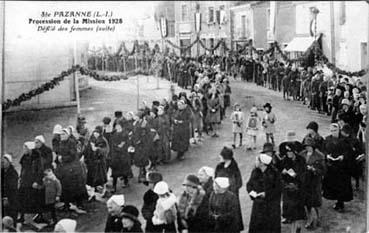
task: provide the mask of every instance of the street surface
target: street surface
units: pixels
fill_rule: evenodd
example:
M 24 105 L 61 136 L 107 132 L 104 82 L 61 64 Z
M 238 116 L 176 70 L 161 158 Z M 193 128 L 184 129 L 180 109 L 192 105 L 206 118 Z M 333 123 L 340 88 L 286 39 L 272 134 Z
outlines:
M 253 84 L 248 84 L 238 81 L 231 81 L 232 92 L 231 105 L 238 102 L 247 116 L 253 104 L 261 107 L 265 102 L 270 102 L 277 117 L 276 126 L 277 130 L 276 139 L 277 145 L 283 141 L 288 130 L 295 130 L 300 141 L 306 133 L 305 127 L 312 120 L 318 121 L 320 134 L 327 137 L 329 122 L 329 117 L 311 111 L 305 106 L 298 102 L 284 101 L 281 94 Z M 70 124 L 75 126 L 76 122 L 75 118 L 76 110 L 72 108 L 10 114 L 4 118 L 5 146 L 4 151 L 15 153 L 18 172 L 20 167 L 17 163 L 21 156 L 21 146 L 24 141 L 31 140 L 37 135 L 43 133 L 47 139 L 47 144 L 51 146 L 51 135 L 53 127 L 56 123 L 66 126 Z M 91 89 L 81 92 L 81 113 L 86 116 L 88 126 L 92 131 L 95 125 L 101 124 L 102 117 L 109 116 L 113 119 L 115 110 L 135 111 L 137 106 L 136 93 L 136 77 L 128 80 L 116 82 L 104 82 L 90 81 Z M 182 181 L 188 173 L 197 173 L 199 168 L 205 165 L 215 167 L 219 160 L 218 155 L 224 145 L 231 146 L 233 139 L 231 123 L 229 117 L 232 109 L 228 109 L 226 119 L 222 122 L 219 139 L 205 136 L 205 140 L 202 144 L 192 145 L 185 155 L 185 160 L 179 162 L 174 160 L 169 164 L 157 168 L 176 195 L 180 195 Z M 364 226 L 365 218 L 365 205 L 361 193 L 356 192 L 354 201 L 346 204 L 346 213 L 338 213 L 333 211 L 332 207 L 334 203 L 323 199 L 322 217 L 323 215 L 322 227 L 313 232 L 345 232 L 347 227 L 351 227 L 351 232 L 361 232 Z M 265 136 L 261 133 L 258 138 L 258 149 L 253 152 L 246 152 L 245 144 L 247 140 L 244 136 L 244 147 L 234 149 L 235 158 L 239 165 L 243 179 L 243 186 L 240 191 L 240 197 L 245 231 L 247 233 L 252 203 L 246 192 L 245 185 L 253 168 L 256 154 L 262 149 L 262 145 L 265 141 Z M 78 219 L 77 232 L 100 232 L 104 230 L 107 212 L 105 204 L 100 202 L 86 204 L 87 214 L 78 216 L 61 213 L 58 215 Z M 151 106 L 152 100 L 161 99 L 168 96 L 169 82 L 160 79 L 160 89 L 156 91 L 156 79 L 141 76 L 140 81 L 140 107 L 144 99 Z M 124 193 L 127 204 L 132 204 L 141 209 L 143 202 L 142 198 L 147 187 L 137 182 L 138 170 L 134 168 L 135 177 L 130 182 L 130 187 L 123 189 L 118 189 L 118 193 Z M 282 225 L 282 232 L 289 232 L 288 225 Z M 171 157 L 176 157 L 174 152 Z M 307 232 L 304 228 L 303 232 Z

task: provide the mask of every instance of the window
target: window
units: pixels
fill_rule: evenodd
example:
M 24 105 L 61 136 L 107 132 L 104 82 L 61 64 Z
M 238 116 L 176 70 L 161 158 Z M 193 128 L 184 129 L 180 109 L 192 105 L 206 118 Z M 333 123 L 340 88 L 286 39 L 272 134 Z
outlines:
M 188 19 L 188 13 L 187 10 L 188 12 L 187 6 L 188 5 L 182 5 L 182 21 L 187 21 Z
M 340 14 L 340 25 L 344 25 L 346 20 L 346 6 L 345 1 L 342 1 L 340 4 L 340 12 L 339 10 Z
M 220 18 L 220 10 L 217 10 L 216 13 L 216 21 L 219 25 L 221 23 Z
M 175 35 L 175 26 L 174 22 L 169 22 L 168 25 L 168 37 L 174 37 Z
M 208 23 L 213 23 L 214 21 L 214 8 L 213 7 L 209 7 L 208 14 Z
M 244 38 L 246 37 L 246 17 L 247 16 L 243 15 L 241 17 L 241 37 Z
M 224 4 L 223 6 L 222 4 L 220 7 L 220 10 L 224 10 L 225 8 Z

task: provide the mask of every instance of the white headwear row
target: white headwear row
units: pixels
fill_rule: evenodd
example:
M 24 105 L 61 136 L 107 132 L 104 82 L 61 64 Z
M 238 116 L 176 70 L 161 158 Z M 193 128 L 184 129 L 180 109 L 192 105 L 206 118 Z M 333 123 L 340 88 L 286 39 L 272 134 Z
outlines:
M 217 177 L 217 179 L 216 177 L 214 181 L 220 188 L 224 189 L 228 188 L 230 184 L 229 183 L 229 178 L 225 177 Z
M 215 170 L 213 168 L 206 166 L 204 166 L 199 169 L 199 173 L 202 172 L 203 172 L 209 176 L 212 177 L 214 177 L 215 173 Z
M 114 203 L 119 206 L 123 206 L 125 203 L 125 199 L 123 194 L 119 195 L 115 195 L 111 196 L 107 202 L 107 204 L 112 203 Z
M 272 161 L 272 157 L 266 154 L 263 154 L 263 153 L 259 155 L 259 158 L 262 163 L 266 165 L 269 165 Z
M 77 223 L 77 221 L 72 219 L 61 219 L 55 226 L 54 231 L 57 232 L 63 232 L 74 233 L 76 229 Z
M 29 142 L 25 142 L 24 145 L 25 146 L 30 150 L 36 149 L 35 148 L 35 142 L 33 141 L 27 141 Z
M 44 144 L 45 144 L 45 138 L 41 135 L 39 135 L 35 137 L 35 140 L 37 140 Z

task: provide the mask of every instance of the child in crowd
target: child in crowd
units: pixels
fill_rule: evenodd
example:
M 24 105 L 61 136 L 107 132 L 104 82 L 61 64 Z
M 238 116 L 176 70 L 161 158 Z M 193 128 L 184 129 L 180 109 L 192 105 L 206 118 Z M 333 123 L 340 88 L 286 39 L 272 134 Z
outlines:
M 244 129 L 244 116 L 243 112 L 242 112 L 239 104 L 237 102 L 234 106 L 234 110 L 232 114 L 231 115 L 231 120 L 233 124 L 233 129 L 232 127 L 233 135 L 234 135 L 232 147 L 235 148 L 237 135 L 238 133 L 240 136 L 240 142 L 239 147 L 243 146 L 242 145 L 242 141 Z
M 53 169 L 46 169 L 44 173 L 43 184 L 45 191 L 45 200 L 44 205 L 45 212 L 50 212 L 51 214 L 52 219 L 53 220 L 49 221 L 49 225 L 54 225 L 57 221 L 55 208 L 55 204 L 60 201 L 60 198 L 62 189 L 60 181 L 58 180 L 52 170 Z
M 264 131 L 266 135 L 266 140 L 267 142 L 271 142 L 274 146 L 275 144 L 274 136 L 275 130 L 275 125 L 276 117 L 274 113 L 272 113 L 272 107 L 270 103 L 266 103 L 263 107 L 264 107 L 265 113 L 262 122 L 263 128 L 264 126 Z
M 250 115 L 247 121 L 247 124 L 246 133 L 249 137 L 249 142 L 250 142 L 247 149 L 249 150 L 256 149 L 256 144 L 258 131 L 261 120 L 257 113 L 257 109 L 254 105 L 254 107 L 252 107 L 250 111 Z

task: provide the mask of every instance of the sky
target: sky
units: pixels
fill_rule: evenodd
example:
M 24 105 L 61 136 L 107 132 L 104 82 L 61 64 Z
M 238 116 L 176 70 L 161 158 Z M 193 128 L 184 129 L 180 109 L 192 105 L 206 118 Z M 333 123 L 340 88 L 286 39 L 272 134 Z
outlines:
M 156 30 L 153 18 L 154 14 L 153 10 L 156 2 L 134 2 L 130 1 L 112 2 L 103 1 L 97 2 L 69 2 L 35 1 L 36 2 L 18 1 L 13 2 L 5 1 L 5 43 L 8 48 L 13 47 L 18 49 L 22 47 L 31 46 L 35 44 L 56 44 L 70 43 L 75 40 L 79 41 L 82 40 L 97 44 L 104 42 L 107 43 L 115 43 L 120 40 L 131 40 L 136 38 L 135 30 L 138 21 L 143 18 L 147 18 L 143 22 L 146 26 L 145 28 L 150 29 L 148 35 L 153 38 L 159 37 L 161 33 Z M 39 26 L 30 24 L 28 19 L 42 19 L 40 13 L 44 11 L 52 13 L 56 11 L 88 11 L 113 12 L 113 18 L 123 18 L 123 24 L 117 25 L 114 32 L 75 32 L 71 33 L 67 32 L 46 32 L 37 31 Z M 87 25 L 79 25 L 80 27 Z M 65 18 L 58 18 L 62 20 Z M 94 27 L 97 25 L 90 25 Z

